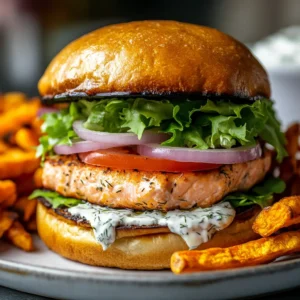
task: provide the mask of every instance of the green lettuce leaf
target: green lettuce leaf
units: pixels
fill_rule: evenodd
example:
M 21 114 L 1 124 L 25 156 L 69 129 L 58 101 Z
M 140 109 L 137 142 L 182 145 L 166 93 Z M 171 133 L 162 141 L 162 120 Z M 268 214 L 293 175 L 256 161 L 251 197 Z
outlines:
M 162 101 L 160 102 L 152 100 L 140 99 L 130 100 L 128 103 L 128 107 L 124 109 L 121 114 L 121 118 L 124 122 L 121 128 L 128 128 L 128 132 L 134 132 L 140 140 L 145 129 L 153 127 L 160 127 L 162 121 L 167 120 L 172 118 L 173 109 L 173 105 L 167 101 Z
M 231 148 L 235 146 L 246 145 L 255 145 L 257 137 L 260 137 L 275 148 L 277 152 L 277 160 L 280 161 L 287 155 L 285 148 L 285 140 L 284 135 L 280 129 L 280 124 L 276 117 L 272 101 L 265 99 L 248 104 L 238 104 L 222 100 L 215 102 L 207 100 L 205 104 L 200 105 L 198 109 L 195 107 L 191 110 L 190 121 L 183 124 L 182 119 L 177 117 L 180 113 L 175 110 L 175 115 L 168 125 L 163 128 L 164 132 L 172 134 L 171 138 L 161 144 L 168 146 L 193 147 L 198 149 Z M 198 129 L 197 130 L 189 131 L 190 126 Z M 187 137 L 185 132 L 190 132 Z
M 107 100 L 103 100 L 99 102 L 94 101 L 94 102 L 82 101 L 78 104 L 79 108 L 81 104 L 83 107 L 82 111 L 83 116 L 87 119 L 84 125 L 87 129 L 98 131 L 115 132 L 126 132 L 126 130 L 121 127 L 123 123 L 119 116 L 120 114 L 128 105 L 125 101 L 116 99 L 111 101 Z
M 82 119 L 84 118 L 80 112 L 76 104 L 72 103 L 67 109 L 60 110 L 59 112 L 43 114 L 42 119 L 44 122 L 41 128 L 42 132 L 47 134 L 42 136 L 39 140 L 40 144 L 37 148 L 37 156 L 42 158 L 42 162 L 45 158 L 46 154 L 53 154 L 53 148 L 55 145 L 64 144 L 72 145 L 74 139 L 78 138 L 76 134 L 73 130 L 72 125 L 75 120 Z
M 280 124 L 276 118 L 272 101 L 265 99 L 259 100 L 246 104 L 237 104 L 227 100 L 210 101 L 212 100 L 184 101 L 171 101 L 166 100 L 160 101 L 139 98 L 137 99 L 107 99 L 96 101 L 90 101 L 82 100 L 72 103 L 69 108 L 57 113 L 44 114 L 44 123 L 41 130 L 47 135 L 41 137 L 37 155 L 44 157 L 47 152 L 51 154 L 54 146 L 58 144 L 71 144 L 76 137 L 71 124 L 76 120 L 84 120 L 84 127 L 91 130 L 116 133 L 125 132 L 132 132 L 141 138 L 145 130 L 153 130 L 169 134 L 170 138 L 161 145 L 194 148 L 200 149 L 229 148 L 243 145 L 247 146 L 254 145 L 259 136 L 276 149 L 278 162 L 286 156 L 284 135 L 280 130 Z
M 34 199 L 39 197 L 43 197 L 44 198 L 51 204 L 53 209 L 67 207 L 72 207 L 83 203 L 83 201 L 73 198 L 69 198 L 62 196 L 56 192 L 51 191 L 41 190 L 38 189 L 33 192 L 29 197 L 29 199 Z
M 286 188 L 285 182 L 278 178 L 271 177 L 266 179 L 261 183 L 255 186 L 247 192 L 236 192 L 229 195 L 224 198 L 223 201 L 229 201 L 234 208 L 253 205 L 258 205 L 262 208 L 266 207 L 272 204 L 273 200 L 274 194 L 281 194 Z

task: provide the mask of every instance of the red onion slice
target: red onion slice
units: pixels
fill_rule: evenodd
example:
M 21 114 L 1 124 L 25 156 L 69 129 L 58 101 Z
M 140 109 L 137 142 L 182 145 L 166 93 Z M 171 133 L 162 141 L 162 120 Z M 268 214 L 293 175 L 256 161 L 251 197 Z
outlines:
M 38 110 L 37 115 L 38 117 L 42 117 L 44 114 L 49 113 L 55 113 L 59 111 L 59 109 L 48 107 L 42 107 Z
M 252 146 L 246 146 L 229 149 L 216 149 L 202 150 L 191 148 L 169 147 L 163 146 L 156 144 L 147 144 L 145 145 L 138 145 L 137 152 L 141 155 L 150 157 L 161 158 L 175 161 L 184 162 L 198 162 L 218 164 L 232 164 L 245 162 L 259 158 L 262 154 L 261 148 L 259 144 Z
M 95 142 L 112 143 L 116 146 L 134 145 L 150 143 L 160 143 L 168 139 L 170 137 L 166 134 L 162 133 L 156 133 L 149 131 L 144 132 L 141 139 L 139 140 L 136 134 L 132 133 L 112 133 L 95 131 L 87 129 L 83 127 L 83 121 L 75 121 L 73 124 L 73 128 L 76 133 L 81 139 Z
M 116 144 L 114 143 L 103 143 L 88 141 L 77 141 L 79 142 L 74 142 L 71 146 L 69 145 L 56 145 L 54 148 L 55 153 L 61 155 L 68 155 L 72 154 L 79 153 L 94 151 L 101 149 L 106 149 L 111 148 L 116 146 Z

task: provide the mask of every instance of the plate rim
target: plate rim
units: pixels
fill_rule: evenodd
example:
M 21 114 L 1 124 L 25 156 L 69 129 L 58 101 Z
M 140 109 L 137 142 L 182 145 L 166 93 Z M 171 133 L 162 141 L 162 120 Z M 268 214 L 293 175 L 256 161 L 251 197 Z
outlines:
M 5 272 L 29 275 L 57 278 L 83 280 L 83 281 L 124 283 L 141 284 L 145 283 L 148 284 L 165 285 L 182 283 L 185 284 L 189 283 L 190 285 L 197 284 L 208 284 L 212 282 L 232 280 L 243 277 L 261 276 L 276 272 L 283 272 L 295 269 L 300 268 L 300 258 L 291 258 L 293 259 L 280 261 L 265 265 L 253 266 L 236 269 L 211 271 L 207 271 L 200 273 L 185 274 L 179 275 L 174 275 L 173 273 L 157 274 L 157 276 L 137 276 L 137 274 L 129 274 L 121 273 L 111 274 L 94 272 L 84 270 L 80 272 L 75 272 L 71 270 L 39 266 L 1 259 L 0 260 L 0 272 Z M 127 270 L 130 272 L 141 272 L 137 270 Z

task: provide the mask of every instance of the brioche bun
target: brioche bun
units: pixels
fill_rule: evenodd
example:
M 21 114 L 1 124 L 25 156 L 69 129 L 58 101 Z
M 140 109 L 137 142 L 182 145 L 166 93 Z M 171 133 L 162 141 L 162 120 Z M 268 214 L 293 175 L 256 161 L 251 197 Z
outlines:
M 140 230 L 130 229 L 117 230 L 117 240 L 105 251 L 103 251 L 101 245 L 96 242 L 92 229 L 89 227 L 81 226 L 56 214 L 52 209 L 47 208 L 39 202 L 37 210 L 37 226 L 39 235 L 46 245 L 52 250 L 69 259 L 91 265 L 107 267 L 114 267 L 126 269 L 141 269 L 145 270 L 162 269 L 170 268 L 170 257 L 176 251 L 187 250 L 187 247 L 183 239 L 178 235 L 169 232 L 167 228 L 147 229 Z M 227 247 L 247 242 L 259 237 L 252 231 L 252 223 L 260 209 L 254 209 L 245 213 L 238 215 L 232 224 L 224 230 L 217 232 L 211 240 L 199 246 L 198 250 L 215 247 Z
M 231 37 L 212 28 L 173 21 L 139 21 L 108 26 L 97 30 L 78 39 L 66 46 L 52 61 L 39 82 L 38 86 L 40 94 L 44 97 L 51 98 L 58 95 L 71 96 L 80 93 L 81 97 L 112 94 L 110 96 L 127 95 L 170 96 L 174 94 L 231 96 L 241 98 L 270 97 L 270 87 L 267 75 L 264 69 L 245 46 Z

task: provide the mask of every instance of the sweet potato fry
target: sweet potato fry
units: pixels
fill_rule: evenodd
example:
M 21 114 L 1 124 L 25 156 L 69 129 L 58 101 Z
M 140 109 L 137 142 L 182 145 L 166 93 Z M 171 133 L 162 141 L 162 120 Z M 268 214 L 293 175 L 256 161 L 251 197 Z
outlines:
M 36 232 L 37 230 L 36 215 L 33 215 L 29 221 L 29 222 L 26 223 L 26 229 L 30 232 Z
M 18 130 L 15 135 L 15 142 L 17 146 L 26 151 L 35 151 L 35 147 L 39 144 L 38 137 L 34 131 L 30 129 L 26 128 L 22 128 Z
M 297 161 L 297 154 L 299 150 L 300 125 L 300 124 L 295 124 L 291 125 L 285 133 L 286 141 L 287 141 L 286 145 L 286 149 L 288 153 L 288 157 L 285 157 L 281 164 L 277 165 L 279 169 L 280 178 L 284 181 L 289 185 L 290 181 L 294 181 L 294 175 L 298 174 L 299 175 L 300 174 L 299 161 Z M 286 195 L 290 195 L 291 194 L 285 193 Z
M 39 168 L 35 171 L 34 176 L 34 181 L 36 188 L 39 188 L 43 186 L 42 182 L 42 178 L 43 170 L 42 168 Z
M 9 149 L 9 145 L 4 142 L 5 141 L 0 140 L 0 154 L 1 154 L 8 150 Z
M 36 210 L 37 202 L 36 200 L 29 200 L 28 197 L 20 197 L 13 206 L 14 210 L 15 210 L 20 213 L 21 217 L 22 215 L 22 220 L 25 222 L 29 221 L 29 220 Z
M 0 239 L 6 231 L 11 227 L 13 223 L 18 217 L 18 216 L 16 213 L 8 211 L 4 211 L 0 213 Z
M 27 195 L 31 194 L 36 187 L 35 184 L 33 176 L 34 176 L 34 173 L 29 173 L 31 174 L 23 174 L 18 177 L 13 179 L 17 187 L 17 193 L 18 197 L 26 196 Z
M 295 123 L 289 127 L 285 134 L 286 140 L 288 141 L 287 146 L 286 148 L 289 156 L 291 157 L 295 157 L 295 156 L 298 151 L 299 145 L 298 138 L 300 134 L 300 127 L 298 123 Z
M 292 225 L 300 223 L 300 196 L 293 196 L 287 197 L 282 199 L 278 202 L 273 205 L 262 210 L 255 220 L 253 224 L 252 229 L 261 236 L 266 237 L 271 235 L 279 230 L 279 229 L 291 226 Z
M 34 251 L 33 242 L 31 235 L 26 231 L 21 223 L 17 221 L 15 221 L 5 234 L 6 238 L 10 241 L 16 246 L 26 251 Z
M 33 243 L 31 235 L 23 228 L 25 227 L 32 231 L 36 230 L 35 212 L 36 208 L 36 201 L 28 200 L 27 196 L 36 188 L 35 180 L 40 180 L 41 172 L 36 174 L 36 178 L 33 177 L 36 170 L 40 165 L 40 159 L 35 157 L 35 148 L 38 144 L 38 139 L 41 134 L 40 127 L 42 121 L 37 118 L 37 112 L 41 105 L 39 99 L 28 99 L 23 93 L 8 93 L 0 96 L 0 237 L 5 236 L 9 241 L 22 249 L 29 251 L 33 250 Z M 9 210 L 4 210 L 9 207 Z
M 37 117 L 35 117 L 32 121 L 30 125 L 31 125 L 31 127 L 34 131 L 37 136 L 41 136 L 42 134 L 41 129 L 41 125 L 42 125 L 44 121 L 41 119 Z
M 273 237 L 263 238 L 246 243 L 227 248 L 212 248 L 200 251 L 180 251 L 173 254 L 171 258 L 171 269 L 176 274 L 214 270 L 228 269 L 242 267 L 257 265 L 270 262 L 283 255 L 294 253 L 300 251 L 300 231 L 293 231 L 291 232 L 286 232 Z
M 9 110 L 1 115 L 0 122 L 0 136 L 2 136 L 10 132 L 13 132 L 17 130 L 22 126 L 25 124 L 29 124 L 35 117 L 40 106 L 39 101 L 35 100 L 28 102 L 20 105 L 11 110 Z
M 15 203 L 17 198 L 16 197 L 12 197 L 8 199 L 1 203 L 1 209 L 3 209 L 7 208 L 12 207 L 14 203 Z
M 0 111 L 1 113 L 6 112 L 9 110 L 15 109 L 20 105 L 26 102 L 27 98 L 26 98 L 25 94 L 18 92 L 11 92 L 3 95 L 0 99 Z
M 10 180 L 2 180 L 4 181 L 0 181 L 0 204 L 6 201 L 11 201 L 13 202 L 16 198 L 17 197 L 16 192 L 16 186 L 14 182 Z
M 23 174 L 28 174 L 32 173 L 39 167 L 40 161 L 39 159 L 35 157 L 35 152 L 25 152 L 19 149 L 13 148 L 8 150 L 5 154 L 0 155 L 0 179 L 15 178 Z

